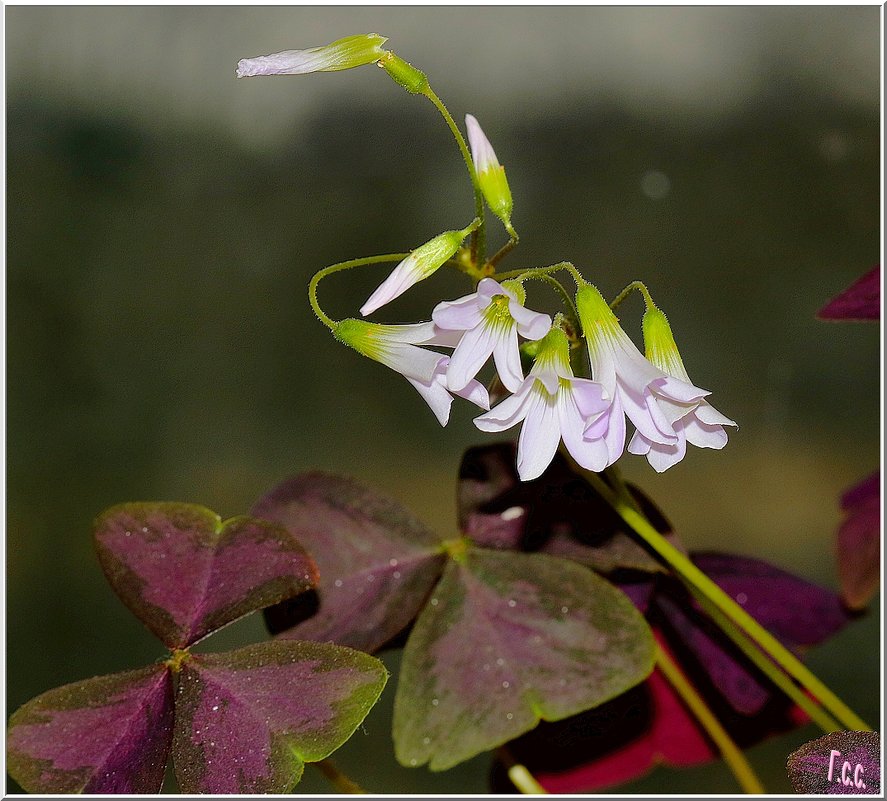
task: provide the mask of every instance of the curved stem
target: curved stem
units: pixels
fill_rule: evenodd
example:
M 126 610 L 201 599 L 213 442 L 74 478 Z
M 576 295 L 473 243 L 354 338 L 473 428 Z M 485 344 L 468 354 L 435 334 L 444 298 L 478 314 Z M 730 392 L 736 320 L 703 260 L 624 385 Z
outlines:
M 655 308 L 655 305 L 649 292 L 645 284 L 640 281 L 633 281 L 622 290 L 610 304 L 611 309 L 615 310 L 628 296 L 632 291 L 637 290 L 643 295 L 645 302 L 648 308 L 652 307 Z
M 338 792 L 345 794 L 367 794 L 366 790 L 349 778 L 329 759 L 325 759 L 317 762 L 311 763 L 322 772 Z
M 744 792 L 750 794 L 765 794 L 765 789 L 741 751 L 675 663 L 662 647 L 657 645 L 656 665 L 706 732 L 718 749 Z
M 768 631 L 764 628 L 696 566 L 689 558 L 664 538 L 634 506 L 625 496 L 624 485 L 621 492 L 614 491 L 595 473 L 576 466 L 580 471 L 625 522 L 655 550 L 683 579 L 694 587 L 730 620 L 738 626 L 783 669 L 807 688 L 836 719 L 849 730 L 870 731 L 870 727 L 841 700 Z
M 480 226 L 472 233 L 471 248 L 472 258 L 475 264 L 483 264 L 485 257 L 485 214 L 483 198 L 474 164 L 469 149 L 461 132 L 444 104 L 429 85 L 423 94 L 433 103 L 443 117 L 451 131 L 456 141 L 467 167 L 474 191 L 475 203 L 475 216 L 480 219 Z
M 699 591 L 691 586 L 691 591 L 704 610 L 739 648 L 770 680 L 790 698 L 826 733 L 841 730 L 841 726 L 823 709 L 804 693 L 802 689 L 764 653 L 757 648 L 751 640 Z
M 558 292 L 565 307 L 572 326 L 578 337 L 578 314 L 572 298 L 560 282 L 549 274 L 545 273 L 541 274 L 531 272 L 521 279 L 516 280 L 540 280 L 549 284 Z
M 513 278 L 520 280 L 534 276 L 548 274 L 561 270 L 565 270 L 569 272 L 579 286 L 584 283 L 584 279 L 574 265 L 568 261 L 563 261 L 556 264 L 544 267 L 518 269 L 496 275 L 498 280 L 503 280 Z
M 401 261 L 409 256 L 409 252 L 365 257 L 345 261 L 331 265 L 316 272 L 310 281 L 308 291 L 310 304 L 317 317 L 331 330 L 335 330 L 337 323 L 324 313 L 317 300 L 317 286 L 322 279 L 334 273 L 362 266 L 387 262 Z
M 510 231 L 510 238 L 508 242 L 500 248 L 494 256 L 489 259 L 488 264 L 491 271 L 495 271 L 496 265 L 519 243 L 519 237 L 512 227 Z

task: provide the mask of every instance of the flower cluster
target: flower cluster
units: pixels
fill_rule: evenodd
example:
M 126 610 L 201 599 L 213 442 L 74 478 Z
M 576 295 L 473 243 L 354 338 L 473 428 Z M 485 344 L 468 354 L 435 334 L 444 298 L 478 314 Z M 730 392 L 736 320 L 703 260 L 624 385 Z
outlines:
M 597 472 L 613 464 L 626 449 L 627 419 L 635 428 L 626 450 L 646 457 L 655 470 L 662 472 L 682 459 L 688 443 L 705 448 L 723 448 L 728 438 L 723 426 L 736 424 L 707 403 L 708 392 L 691 384 L 666 317 L 652 301 L 646 287 L 637 283 L 647 302 L 643 330 L 646 354 L 641 353 L 620 325 L 610 303 L 569 264 L 514 272 L 512 280 L 495 280 L 496 263 L 519 241 L 511 221 L 513 200 L 503 167 L 475 116 L 465 116 L 471 159 L 469 171 L 475 191 L 477 217 L 465 228 L 439 234 L 404 257 L 359 310 L 366 318 L 448 263 L 477 280 L 475 291 L 456 300 L 438 303 L 429 321 L 410 325 L 383 325 L 356 319 L 330 321 L 316 301 L 316 282 L 328 272 L 380 261 L 377 257 L 333 266 L 315 276 L 309 292 L 314 310 L 339 341 L 402 374 L 422 395 L 442 425 L 447 424 L 454 395 L 462 396 L 486 411 L 474 420 L 480 430 L 498 432 L 522 423 L 518 449 L 518 472 L 524 481 L 538 477 L 550 463 L 561 442 L 578 465 Z M 386 38 L 370 34 L 343 38 L 327 46 L 242 60 L 238 66 L 238 77 L 340 70 L 375 63 L 408 92 L 427 96 L 446 117 L 468 162 L 466 142 L 421 72 L 382 46 Z M 555 281 L 550 272 L 568 268 L 576 282 L 575 311 L 569 298 L 565 315 L 550 316 L 527 308 L 523 282 L 533 277 Z M 484 257 L 484 203 L 503 224 L 510 242 L 489 260 Z M 492 356 L 500 384 L 512 394 L 491 410 L 489 393 L 476 377 Z M 423 346 L 451 348 L 450 356 Z M 528 359 L 526 376 L 522 354 Z

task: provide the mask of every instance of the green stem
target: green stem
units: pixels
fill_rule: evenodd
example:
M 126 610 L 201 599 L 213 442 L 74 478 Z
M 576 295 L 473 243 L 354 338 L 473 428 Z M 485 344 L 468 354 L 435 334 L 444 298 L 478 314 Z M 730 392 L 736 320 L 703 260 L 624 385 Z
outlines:
M 753 642 L 698 590 L 691 586 L 691 591 L 704 610 L 739 648 L 767 677 L 799 706 L 826 733 L 841 730 L 841 726 L 824 710 L 817 704 L 783 671 L 755 646 Z
M 315 273 L 309 283 L 309 301 L 316 315 L 324 325 L 334 331 L 338 323 L 324 313 L 317 300 L 317 286 L 322 279 L 334 273 L 362 266 L 387 262 L 398 262 L 408 257 L 410 253 L 395 253 L 354 259 L 337 263 L 322 269 Z
M 520 280 L 524 280 L 539 275 L 546 275 L 557 271 L 564 270 L 568 271 L 579 286 L 584 283 L 584 279 L 572 263 L 568 261 L 564 261 L 556 264 L 544 267 L 518 269 L 505 273 L 497 274 L 498 281 L 514 278 Z
M 870 727 L 842 701 L 786 648 L 698 568 L 692 562 L 689 558 L 664 538 L 629 501 L 624 494 L 615 492 L 595 473 L 579 468 L 591 484 L 633 530 L 643 539 L 686 581 L 702 594 L 729 619 L 738 626 L 763 650 L 767 653 L 790 675 L 806 687 L 837 720 L 849 730 L 870 731 Z
M 706 732 L 718 749 L 744 792 L 748 794 L 764 794 L 765 790 L 748 761 L 718 720 L 667 653 L 657 645 L 656 665 Z
M 643 295 L 646 306 L 655 308 L 655 305 L 649 292 L 645 284 L 640 281 L 634 281 L 625 287 L 610 304 L 611 309 L 615 310 L 628 296 L 632 291 L 637 290 Z
M 470 176 L 474 192 L 475 204 L 475 216 L 479 218 L 481 222 L 477 229 L 472 233 L 471 248 L 472 258 L 475 264 L 482 265 L 485 259 L 485 214 L 483 197 L 471 154 L 461 132 L 444 104 L 429 85 L 424 92 L 425 96 L 433 103 L 443 117 L 451 131 L 461 152 Z
M 367 794 L 366 790 L 349 778 L 329 759 L 325 759 L 311 764 L 318 768 L 336 789 L 339 792 L 343 794 Z
M 496 265 L 519 243 L 519 237 L 512 227 L 509 232 L 510 234 L 510 238 L 508 242 L 500 248 L 500 249 L 488 262 L 489 267 L 494 273 Z
M 534 795 L 543 795 L 548 793 L 525 766 L 516 761 L 509 750 L 505 747 L 500 747 L 499 752 L 500 758 L 507 768 L 508 778 L 521 794 Z
M 545 282 L 554 288 L 559 295 L 567 311 L 567 315 L 577 337 L 579 333 L 578 314 L 572 298 L 560 282 L 549 274 L 545 273 L 541 274 L 531 272 L 522 279 L 516 280 L 540 280 Z

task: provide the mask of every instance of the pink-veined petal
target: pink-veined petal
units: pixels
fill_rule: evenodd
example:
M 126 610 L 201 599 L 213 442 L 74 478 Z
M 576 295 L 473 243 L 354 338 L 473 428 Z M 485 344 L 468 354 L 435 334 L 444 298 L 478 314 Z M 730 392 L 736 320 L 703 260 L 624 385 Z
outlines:
M 696 417 L 701 423 L 712 425 L 727 425 L 736 426 L 737 424 L 732 420 L 728 418 L 706 402 L 702 402 L 695 411 Z
M 635 455 L 646 455 L 650 450 L 652 443 L 639 432 L 636 431 L 632 437 L 627 448 L 628 452 Z
M 571 389 L 578 408 L 583 417 L 590 418 L 606 410 L 611 403 L 604 395 L 603 385 L 588 379 L 574 378 L 571 381 Z
M 681 402 L 688 403 L 699 400 L 711 394 L 710 391 L 705 390 L 695 386 L 678 378 L 667 375 L 656 384 L 656 392 L 664 395 L 674 400 Z
M 533 379 L 528 377 L 517 392 L 504 400 L 487 413 L 474 419 L 474 423 L 480 430 L 488 432 L 500 432 L 509 428 L 524 419 L 532 394 Z
M 415 257 L 411 254 L 399 263 L 385 280 L 371 295 L 360 309 L 361 316 L 367 316 L 399 296 L 416 283 L 422 280 L 423 276 L 418 268 Z
M 671 445 L 664 445 L 660 443 L 651 443 L 650 451 L 646 454 L 648 462 L 655 471 L 661 473 L 673 466 L 683 459 L 686 453 L 686 441 L 683 437 L 679 437 L 677 442 Z
M 545 336 L 551 328 L 552 320 L 549 315 L 532 311 L 527 309 L 515 300 L 510 300 L 509 305 L 509 311 L 512 317 L 516 321 L 518 333 L 526 339 L 531 340 L 538 340 Z
M 489 411 L 490 407 L 489 396 L 486 388 L 478 381 L 472 380 L 461 390 L 454 393 L 459 396 L 473 403 L 483 409 Z M 438 371 L 436 378 L 445 382 L 445 376 L 450 361 L 449 357 L 443 357 L 438 364 Z
M 407 377 L 408 382 L 413 385 L 429 406 L 442 426 L 446 426 L 449 418 L 453 398 L 447 390 L 444 384 L 435 377 L 430 383 L 423 383 Z
M 561 435 L 568 451 L 580 466 L 598 473 L 608 465 L 608 450 L 602 437 L 591 439 L 584 438 L 585 418 L 577 404 L 575 394 L 567 388 L 562 387 L 557 399 L 558 415 Z
M 453 301 L 444 301 L 437 304 L 432 313 L 432 319 L 435 324 L 443 329 L 463 331 L 476 327 L 482 321 L 482 311 L 489 303 L 484 304 L 479 302 L 478 293 L 476 292 Z
M 686 434 L 686 439 L 692 444 L 698 447 L 705 448 L 720 449 L 724 447 L 728 440 L 727 434 L 720 425 L 709 425 L 693 417 L 683 420 L 683 429 Z
M 633 391 L 629 390 L 620 384 L 619 395 L 624 406 L 625 414 L 642 434 L 653 442 L 672 443 L 676 441 L 676 436 L 662 433 L 653 418 L 646 402 L 647 399 L 640 396 Z M 668 425 L 663 419 L 664 424 Z
M 556 403 L 554 398 L 546 393 L 538 391 L 531 393 L 531 401 L 519 436 L 517 466 L 519 475 L 522 481 L 529 481 L 541 475 L 554 457 L 561 438 Z
M 497 372 L 501 381 L 510 392 L 516 392 L 524 380 L 520 359 L 516 326 L 512 324 L 499 335 L 494 344 L 493 354 Z
M 617 393 L 612 402 L 607 414 L 608 427 L 604 439 L 607 445 L 609 456 L 609 464 L 615 463 L 622 454 L 625 446 L 626 429 L 625 416 L 621 398 L 621 393 Z
M 489 358 L 495 348 L 498 334 L 494 326 L 482 324 L 466 332 L 452 354 L 447 372 L 447 382 L 450 388 L 455 392 L 462 390 L 477 374 Z

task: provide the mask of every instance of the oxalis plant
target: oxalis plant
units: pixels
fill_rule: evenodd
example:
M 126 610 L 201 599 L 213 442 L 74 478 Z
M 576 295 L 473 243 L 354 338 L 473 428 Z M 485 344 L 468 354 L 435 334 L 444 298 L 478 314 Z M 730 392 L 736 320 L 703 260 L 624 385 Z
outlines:
M 394 699 L 393 748 L 402 766 L 444 770 L 493 750 L 492 790 L 529 793 L 594 791 L 627 780 L 660 763 L 687 765 L 723 757 L 746 792 L 764 792 L 742 750 L 769 735 L 813 720 L 825 732 L 871 729 L 799 660 L 803 650 L 837 632 L 849 619 L 839 596 L 759 560 L 722 553 L 688 553 L 663 513 L 642 490 L 623 481 L 616 464 L 627 449 L 661 472 L 680 463 L 689 445 L 720 450 L 735 423 L 709 403 L 710 393 L 691 382 L 666 316 L 643 283 L 634 280 L 610 301 L 570 262 L 502 271 L 501 264 L 518 243 L 506 173 L 476 118 L 466 115 L 467 140 L 423 73 L 383 46 L 387 39 L 371 34 L 348 37 L 323 47 L 243 59 L 237 76 L 296 75 L 376 64 L 409 93 L 430 99 L 456 140 L 474 193 L 474 214 L 465 226 L 441 233 L 412 251 L 351 259 L 318 271 L 308 284 L 310 306 L 339 343 L 402 374 L 445 426 L 455 395 L 482 409 L 475 426 L 493 434 L 521 426 L 517 443 L 493 441 L 468 449 L 457 478 L 457 527 L 442 538 L 401 505 L 346 477 L 310 472 L 288 479 L 259 499 L 248 515 L 224 522 L 203 507 L 178 503 L 130 503 L 104 511 L 95 524 L 95 543 L 102 568 L 120 598 L 170 652 L 150 667 L 69 684 L 29 701 L 11 717 L 7 742 L 9 772 L 27 790 L 38 792 L 158 792 L 170 753 L 183 792 L 287 792 L 300 779 L 305 762 L 317 762 L 341 792 L 382 791 L 369 764 L 357 785 L 327 759 L 355 731 L 383 690 L 388 674 L 373 654 L 387 648 L 404 648 Z M 392 324 L 364 319 L 445 266 L 466 274 L 471 292 L 457 299 L 437 301 L 426 321 Z M 397 264 L 352 319 L 334 320 L 318 302 L 318 284 L 334 272 Z M 192 654 L 191 646 L 221 626 L 261 608 L 274 639 L 224 654 Z M 634 291 L 643 297 L 642 353 L 622 327 L 615 310 Z M 552 292 L 562 308 L 553 316 L 528 307 L 527 288 Z M 488 211 L 504 226 L 503 245 L 488 251 Z M 486 385 L 476 378 L 492 356 L 496 376 Z

